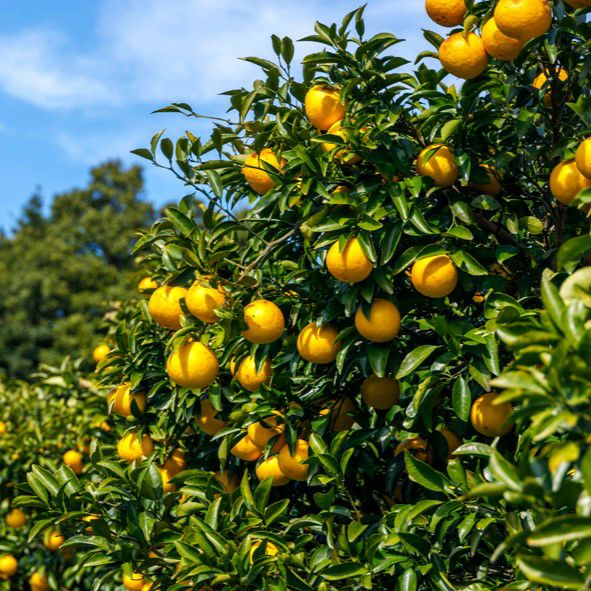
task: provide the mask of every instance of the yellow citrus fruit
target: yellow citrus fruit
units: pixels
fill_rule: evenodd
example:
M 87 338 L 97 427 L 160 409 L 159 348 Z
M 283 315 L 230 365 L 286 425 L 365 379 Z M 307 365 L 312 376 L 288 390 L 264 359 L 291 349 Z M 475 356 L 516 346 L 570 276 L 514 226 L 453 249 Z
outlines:
M 161 478 L 163 490 L 164 493 L 174 492 L 176 489 L 175 485 L 169 481 L 175 476 L 165 469 L 166 468 L 160 467 L 159 471 Z
M 244 338 L 253 343 L 258 344 L 268 344 L 280 338 L 283 334 L 285 326 L 285 322 L 283 314 L 278 306 L 272 302 L 264 299 L 259 299 L 248 304 L 244 309 L 244 320 L 248 328 L 241 333 Z
M 379 377 L 374 374 L 365 379 L 361 386 L 362 398 L 367 405 L 373 408 L 383 410 L 389 409 L 398 401 L 400 393 L 399 383 L 396 379 L 385 377 Z
M 579 146 L 576 152 L 575 159 L 578 168 L 581 173 L 587 178 L 591 178 L 591 137 L 584 140 Z
M 417 159 L 416 166 L 418 174 L 422 176 L 428 176 L 433 179 L 436 186 L 443 187 L 450 187 L 459 177 L 459 170 L 455 160 L 453 151 L 448 146 L 441 144 L 432 144 L 422 150 Z
M 194 421 L 199 430 L 211 436 L 215 435 L 220 431 L 228 426 L 228 423 L 217 418 L 217 411 L 209 400 L 200 400 L 200 415 L 195 417 Z
M 148 304 L 148 310 L 153 321 L 165 328 L 173 330 L 177 330 L 181 328 L 181 319 L 182 311 L 180 303 L 181 299 L 185 298 L 187 291 L 184 287 L 179 287 L 163 286 L 156 289 L 150 297 Z
M 266 418 L 261 422 L 256 422 L 249 425 L 247 429 L 248 436 L 258 448 L 264 449 L 272 438 L 280 436 L 283 432 L 285 427 L 283 423 L 278 423 L 277 420 L 279 413 L 275 413 L 275 415 Z
M 344 248 L 340 249 L 339 241 L 334 242 L 328 251 L 326 258 L 326 264 L 329 271 L 333 276 L 343 282 L 352 284 L 360 282 L 367 278 L 371 273 L 373 269 L 372 263 L 363 250 L 360 243 L 356 237 L 349 238 Z
M 282 486 L 288 483 L 289 479 L 280 469 L 278 461 L 278 455 L 272 455 L 258 463 L 255 470 L 258 480 L 262 481 L 270 477 L 272 478 L 272 486 L 275 487 Z
M 260 386 L 262 384 L 269 384 L 269 383 L 273 374 L 270 358 L 265 359 L 261 368 L 257 371 L 255 358 L 253 355 L 249 355 L 241 361 L 236 371 L 235 376 L 238 381 L 243 387 L 252 392 L 256 391 Z
M 561 161 L 552 171 L 550 178 L 550 190 L 553 196 L 561 203 L 567 205 L 571 203 L 579 192 L 587 187 L 591 186 L 591 180 L 581 173 L 574 159 Z
M 453 452 L 461 446 L 463 442 L 461 438 L 460 438 L 447 428 L 442 428 L 437 430 L 445 439 L 447 443 L 448 449 L 448 456 L 453 455 Z
M 326 85 L 314 85 L 307 93 L 305 97 L 305 112 L 312 125 L 316 128 L 322 131 L 326 131 L 335 123 L 344 117 L 346 108 L 340 98 L 340 90 Z
M 552 12 L 548 0 L 499 0 L 495 8 L 494 17 L 498 27 L 505 35 L 525 41 L 537 37 L 546 33 L 550 27 L 552 22 Z
M 472 299 L 474 303 L 482 303 L 485 301 L 485 297 L 480 293 L 478 292 L 473 295 Z
M 426 0 L 425 5 L 428 16 L 436 23 L 442 26 L 449 27 L 454 27 L 463 23 L 467 10 L 465 0 Z
M 245 461 L 256 461 L 261 457 L 262 451 L 246 434 L 234 445 L 230 451 L 233 455 Z
M 124 587 L 129 591 L 141 591 L 142 587 L 144 584 L 144 575 L 137 573 L 133 573 L 130 575 L 124 574 L 122 578 L 122 582 Z
M 145 292 L 154 290 L 158 288 L 158 283 L 150 277 L 144 277 L 138 282 L 137 288 L 139 292 Z
M 134 401 L 142 414 L 144 412 L 147 404 L 146 395 L 142 392 L 131 392 L 131 382 L 125 382 L 113 390 L 107 398 L 108 404 L 110 407 L 112 401 L 112 410 L 119 415 L 125 417 L 132 416 L 131 404 Z
M 372 303 L 370 308 L 369 319 L 364 313 L 361 306 L 357 311 L 355 317 L 355 326 L 360 335 L 369 340 L 375 342 L 386 342 L 395 338 L 399 332 L 400 326 L 400 314 L 398 309 L 392 302 L 377 297 Z
M 543 89 L 552 73 L 547 70 L 537 75 L 532 84 L 537 89 Z M 568 72 L 562 68 L 558 68 L 554 74 L 554 78 L 556 78 L 558 84 L 565 82 L 568 78 Z M 552 108 L 553 100 L 552 91 L 548 88 L 543 97 L 544 105 L 548 108 Z
M 501 193 L 503 189 L 496 172 L 493 167 L 487 164 L 485 164 L 480 167 L 485 170 L 487 177 L 487 182 L 483 184 L 475 183 L 470 184 L 471 187 L 483 193 L 494 197 Z
M 33 572 L 29 580 L 29 584 L 32 591 L 47 591 L 49 588 L 49 583 L 47 578 L 45 574 L 37 571 L 38 572 Z
M 515 59 L 519 54 L 523 47 L 523 41 L 509 36 L 500 31 L 493 16 L 484 25 L 481 30 L 483 44 L 486 52 L 495 59 L 503 61 L 509 61 Z
M 14 556 L 9 554 L 5 554 L 0 557 L 0 579 L 7 579 L 12 576 L 17 572 L 18 568 L 18 562 Z
M 110 351 L 109 346 L 103 343 L 94 348 L 92 356 L 94 360 L 97 364 L 101 362 L 109 355 Z
M 327 364 L 333 362 L 336 358 L 337 354 L 340 349 L 340 345 L 337 341 L 338 331 L 330 326 L 317 326 L 316 323 L 310 323 L 302 329 L 298 336 L 297 343 L 297 348 L 300 355 L 307 361 L 318 364 Z
M 151 591 L 151 590 L 153 587 L 153 583 L 151 582 L 147 582 L 142 586 L 141 591 Z
M 226 492 L 230 494 L 237 490 L 240 485 L 240 481 L 237 475 L 233 474 L 227 470 L 222 471 L 224 472 L 218 471 L 214 474 L 214 478 L 220 482 L 226 491 Z
M 63 460 L 64 464 L 70 467 L 75 474 L 81 474 L 83 470 L 83 457 L 81 453 L 75 450 L 67 450 L 63 455 Z
M 498 437 L 507 434 L 511 429 L 513 425 L 509 421 L 513 412 L 513 405 L 509 402 L 505 402 L 501 404 L 494 404 L 498 396 L 496 393 L 487 393 L 476 399 L 472 404 L 470 415 L 470 420 L 475 430 L 484 435 L 490 437 Z
M 27 520 L 27 516 L 21 509 L 15 508 L 6 515 L 5 520 L 7 527 L 12 528 L 19 528 L 26 524 Z
M 266 541 L 265 554 L 271 556 L 275 556 L 279 552 L 279 548 L 276 545 L 269 541 Z M 254 561 L 254 557 L 255 551 L 262 545 L 262 540 L 257 540 L 253 543 L 249 555 L 251 565 Z
M 442 254 L 418 259 L 413 265 L 411 271 L 411 282 L 413 286 L 418 292 L 427 297 L 434 298 L 441 298 L 447 296 L 457 287 L 458 275 L 455 265 L 449 256 Z
M 189 311 L 202 322 L 209 323 L 217 322 L 220 318 L 216 315 L 215 310 L 224 306 L 226 300 L 225 295 L 225 291 L 221 285 L 216 288 L 203 285 L 197 280 L 188 291 L 185 298 L 186 305 Z
M 194 389 L 201 388 L 205 388 L 214 382 L 218 374 L 219 366 L 217 359 L 214 354 L 208 346 L 198 341 L 186 341 L 171 353 L 167 361 L 166 370 L 171 380 L 178 385 Z
M 566 4 L 567 4 L 573 8 L 577 9 L 582 8 L 591 7 L 591 0 L 565 0 Z
M 89 523 L 93 521 L 99 520 L 101 518 L 97 515 L 90 514 L 82 518 L 83 523 L 84 522 Z M 93 531 L 92 526 L 89 526 L 85 528 L 85 532 L 88 533 L 93 533 Z
M 0 421 L 0 434 L 4 434 L 7 433 L 8 429 L 6 423 L 2 421 Z
M 450 73 L 455 76 L 462 79 L 472 79 L 477 77 L 484 72 L 488 63 L 488 57 L 482 39 L 474 33 L 469 33 L 465 36 L 463 32 L 459 32 L 451 35 L 443 41 L 439 48 L 439 58 L 443 67 Z
M 258 154 L 254 152 L 249 155 L 245 160 L 242 170 L 244 177 L 252 189 L 259 194 L 262 195 L 271 190 L 277 183 L 279 173 L 285 164 L 285 159 L 279 161 L 274 152 L 270 148 L 265 148 Z M 276 170 L 270 171 L 267 166 Z
M 401 442 L 395 449 L 395 456 L 401 455 L 404 451 L 408 451 L 417 459 L 421 461 L 431 463 L 432 455 L 427 442 L 420 437 L 412 437 Z
M 177 448 L 173 451 L 171 455 L 167 458 L 162 467 L 172 476 L 176 475 L 183 471 L 186 467 L 185 451 Z
M 323 142 L 322 144 L 322 148 L 326 153 L 338 148 L 338 149 L 335 153 L 335 158 L 344 164 L 349 165 L 354 165 L 361 161 L 361 157 L 359 155 L 352 153 L 350 149 L 341 147 L 335 144 L 327 142 Z M 348 131 L 341 126 L 341 121 L 336 121 L 328 130 L 328 134 L 340 136 L 347 143 L 349 139 Z
M 43 542 L 45 547 L 51 551 L 55 551 L 65 542 L 65 538 L 59 531 L 54 529 L 55 530 L 49 530 L 45 533 Z
M 294 454 L 292 455 L 287 445 L 284 445 L 279 452 L 278 457 L 278 466 L 281 472 L 287 477 L 292 480 L 305 481 L 307 477 L 309 468 L 308 465 L 303 463 L 308 459 L 309 453 L 309 445 L 307 441 L 303 439 L 297 439 L 295 445 Z
M 119 457 L 123 460 L 130 462 L 136 461 L 148 456 L 152 453 L 154 448 L 152 440 L 147 434 L 143 434 L 140 439 L 137 433 L 131 432 L 123 436 L 118 443 L 117 450 Z

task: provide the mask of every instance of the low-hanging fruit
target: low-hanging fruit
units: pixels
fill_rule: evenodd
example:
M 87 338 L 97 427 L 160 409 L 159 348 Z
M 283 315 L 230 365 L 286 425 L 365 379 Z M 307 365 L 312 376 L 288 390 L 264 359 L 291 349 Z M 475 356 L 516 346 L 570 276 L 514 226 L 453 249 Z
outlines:
M 458 280 L 458 274 L 455 265 L 449 256 L 445 254 L 441 254 L 419 259 L 413 265 L 411 271 L 411 283 L 416 290 L 423 295 L 430 298 L 440 298 L 445 297 L 451 293 L 456 288 Z
M 303 439 L 297 439 L 295 443 L 294 453 L 292 454 L 287 444 L 282 447 L 278 455 L 278 467 L 284 475 L 293 480 L 306 481 L 309 469 L 308 465 L 304 463 L 309 457 L 309 445 L 307 441 Z
M 132 462 L 147 457 L 153 452 L 154 448 L 151 438 L 146 434 L 142 434 L 141 437 L 135 432 L 129 432 L 120 439 L 117 447 L 117 451 L 120 458 L 128 462 Z
M 246 330 L 242 331 L 242 336 L 247 340 L 255 344 L 269 344 L 280 338 L 283 334 L 285 327 L 285 320 L 281 309 L 271 301 L 260 299 L 247 304 L 244 309 L 244 320 L 247 326 Z
M 205 399 L 200 401 L 200 410 L 199 415 L 195 416 L 194 421 L 199 430 L 211 436 L 214 436 L 229 425 L 227 422 L 217 418 L 217 411 L 209 400 Z
M 388 300 L 380 298 L 376 298 L 372 303 L 369 310 L 369 316 L 366 315 L 362 306 L 358 309 L 355 316 L 355 326 L 359 334 L 368 340 L 380 343 L 392 340 L 397 336 L 400 328 L 400 314 L 397 306 Z
M 153 321 L 165 328 L 172 330 L 177 330 L 181 328 L 181 322 L 182 310 L 180 300 L 186 297 L 187 290 L 182 287 L 163 286 L 156 289 L 152 294 L 148 302 L 148 310 Z
M 340 349 L 340 345 L 337 339 L 338 335 L 338 331 L 329 325 L 319 326 L 313 322 L 304 327 L 298 335 L 297 344 L 297 348 L 300 356 L 311 363 L 320 364 L 327 364 L 334 361 Z
M 248 355 L 239 364 L 234 376 L 239 383 L 246 389 L 252 392 L 256 391 L 263 384 L 268 385 L 272 377 L 273 373 L 270 358 L 265 358 L 259 370 L 257 370 L 256 358 L 252 355 Z
M 359 241 L 356 237 L 350 237 L 342 249 L 339 241 L 334 242 L 328 251 L 326 257 L 326 264 L 329 271 L 334 277 L 343 282 L 351 284 L 357 283 L 366 279 L 371 273 L 373 269 L 372 263 L 365 253 Z
M 219 364 L 214 354 L 208 346 L 198 341 L 186 341 L 171 353 L 167 361 L 166 368 L 167 373 L 172 381 L 177 385 L 194 389 L 205 388 L 213 383 L 217 376 L 219 369 Z
M 431 177 L 437 187 L 448 187 L 454 184 L 459 177 L 459 169 L 455 161 L 454 154 L 450 147 L 442 144 L 431 144 L 422 150 L 417 158 L 416 167 L 419 175 Z
M 213 323 L 219 320 L 216 311 L 224 306 L 226 301 L 225 290 L 222 286 L 212 287 L 208 285 L 203 285 L 202 281 L 196 281 L 191 287 L 186 294 L 185 301 L 187 308 L 191 314 L 203 322 L 208 323 Z

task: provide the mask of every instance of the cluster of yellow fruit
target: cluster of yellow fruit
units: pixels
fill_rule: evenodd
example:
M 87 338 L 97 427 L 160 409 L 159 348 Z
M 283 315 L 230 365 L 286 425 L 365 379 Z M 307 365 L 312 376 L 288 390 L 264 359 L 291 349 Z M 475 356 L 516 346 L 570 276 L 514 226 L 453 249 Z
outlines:
M 550 180 L 550 190 L 554 197 L 560 202 L 566 205 L 570 204 L 580 191 L 591 186 L 591 138 L 587 138 L 579 145 L 574 158 L 564 160 L 554 167 L 551 173 Z
M 134 573 L 128 574 L 124 573 L 122 576 L 122 583 L 127 591 L 150 591 L 154 583 L 147 581 L 143 575 L 139 573 Z
M 18 562 L 14 556 L 10 554 L 6 554 L 1 556 L 0 557 L 0 580 L 7 580 L 16 574 L 18 570 Z M 42 571 L 32 573 L 29 579 L 29 584 L 31 591 L 48 591 L 49 587 L 49 583 L 47 577 Z

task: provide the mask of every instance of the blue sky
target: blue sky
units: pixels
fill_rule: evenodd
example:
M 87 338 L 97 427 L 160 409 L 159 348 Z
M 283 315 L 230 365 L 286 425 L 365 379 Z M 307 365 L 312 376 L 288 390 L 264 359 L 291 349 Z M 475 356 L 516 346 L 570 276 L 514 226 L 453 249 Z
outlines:
M 151 111 L 172 101 L 189 102 L 197 112 L 221 116 L 226 102 L 218 93 L 250 82 L 257 74 L 256 68 L 236 58 L 243 56 L 271 56 L 269 38 L 272 33 L 297 39 L 311 33 L 314 21 L 339 22 L 344 14 L 360 5 L 362 0 L 283 0 L 160 0 L 98 0 L 94 2 L 22 0 L 4 5 L 0 33 L 0 227 L 10 231 L 23 205 L 37 188 L 48 203 L 52 195 L 86 183 L 90 167 L 112 157 L 128 163 L 141 161 L 128 151 L 146 145 L 153 132 L 166 128 L 172 137 L 188 128 L 197 135 L 205 131 L 179 115 L 150 115 Z M 408 41 L 395 48 L 407 58 L 428 47 L 421 34 L 421 28 L 438 28 L 425 17 L 423 0 L 369 0 L 366 15 L 369 34 L 387 30 Z M 158 205 L 177 199 L 187 191 L 171 174 L 146 166 L 146 197 Z M 299 56 L 308 49 L 301 46 Z

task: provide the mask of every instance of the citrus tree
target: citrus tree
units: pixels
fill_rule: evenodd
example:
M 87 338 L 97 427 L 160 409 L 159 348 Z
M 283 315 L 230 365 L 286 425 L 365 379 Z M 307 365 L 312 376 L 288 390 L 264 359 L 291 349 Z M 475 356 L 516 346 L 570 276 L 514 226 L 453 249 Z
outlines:
M 591 65 L 587 1 L 507 0 L 474 2 L 428 0 L 425 7 L 433 20 L 452 29 L 447 39 L 427 30 L 424 38 L 435 47 L 418 55 L 416 69 L 391 52 L 399 40 L 389 32 L 366 38 L 362 8 L 347 15 L 339 25 L 318 24 L 307 41 L 319 44 L 319 51 L 304 57 L 302 74 L 293 70 L 294 42 L 273 35 L 276 62 L 248 56 L 264 73 L 250 88 L 230 90 L 227 118 L 214 118 L 212 136 L 201 139 L 188 132 L 175 142 L 160 132 L 136 154 L 173 173 L 194 190 L 141 237 L 136 246 L 146 270 L 139 299 L 122 308 L 112 323 L 113 352 L 98 366 L 118 444 L 92 443 L 90 453 L 92 480 L 65 495 L 48 485 L 31 496 L 66 533 L 65 547 L 78 547 L 79 566 L 96 568 L 95 588 L 118 583 L 131 591 L 154 589 L 378 590 L 531 588 L 531 582 L 573 588 L 587 586 L 589 520 L 585 469 L 588 384 L 569 374 L 572 390 L 552 397 L 572 363 L 586 376 L 586 313 L 583 304 L 562 304 L 557 288 L 591 251 L 587 212 L 591 186 L 590 95 L 586 82 Z M 201 117 L 186 103 L 174 103 L 161 111 Z M 239 219 L 234 212 L 247 203 L 249 212 Z M 94 516 L 87 532 L 82 516 Z M 549 312 L 538 312 L 542 295 Z M 562 341 L 560 359 L 552 351 Z

